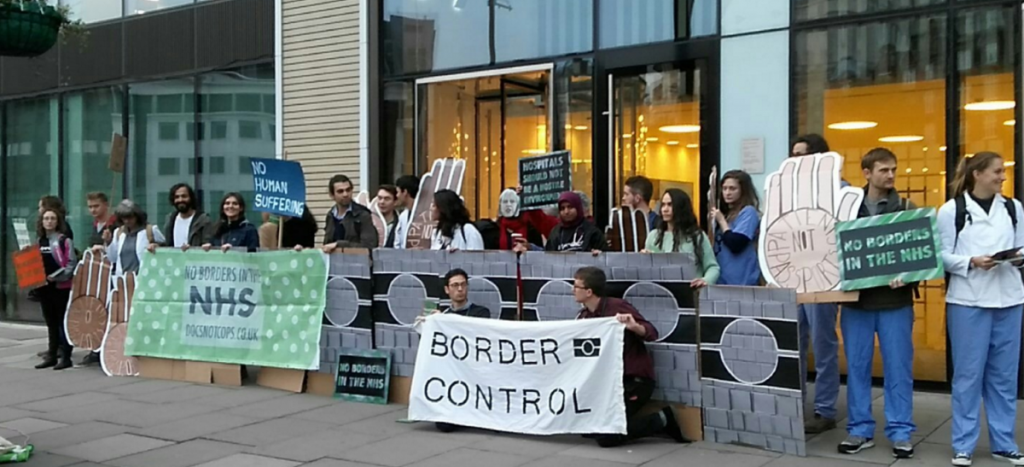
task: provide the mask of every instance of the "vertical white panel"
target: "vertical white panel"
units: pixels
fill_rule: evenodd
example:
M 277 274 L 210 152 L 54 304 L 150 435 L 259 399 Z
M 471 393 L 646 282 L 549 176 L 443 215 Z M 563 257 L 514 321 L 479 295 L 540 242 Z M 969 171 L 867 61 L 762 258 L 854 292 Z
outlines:
M 788 27 L 790 23 L 790 0 L 721 0 L 721 24 L 723 36 L 746 34 L 754 32 Z

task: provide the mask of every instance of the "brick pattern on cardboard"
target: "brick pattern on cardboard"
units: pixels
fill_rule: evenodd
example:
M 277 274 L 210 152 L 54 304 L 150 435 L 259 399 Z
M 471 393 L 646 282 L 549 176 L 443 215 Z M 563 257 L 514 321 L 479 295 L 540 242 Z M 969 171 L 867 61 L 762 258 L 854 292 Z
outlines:
M 745 383 L 732 383 L 702 377 L 702 397 L 705 425 L 705 439 L 719 443 L 740 444 L 795 455 L 806 456 L 806 438 L 803 428 L 803 408 L 801 392 L 753 385 L 768 378 L 775 369 L 775 358 L 781 353 L 773 335 L 767 328 L 752 320 L 737 320 L 725 330 L 720 347 L 724 359 L 732 374 Z M 700 294 L 700 311 L 702 315 L 766 318 L 795 322 L 797 318 L 796 296 L 792 290 L 749 287 L 709 287 Z
M 370 257 L 368 253 L 358 254 L 329 254 L 329 273 L 327 290 L 325 316 L 330 324 L 324 324 L 321 331 L 320 373 L 334 373 L 337 364 L 339 352 L 345 349 L 373 350 L 371 330 L 348 326 L 358 316 L 360 302 L 356 288 L 351 281 L 358 279 L 366 280 L 370 278 Z

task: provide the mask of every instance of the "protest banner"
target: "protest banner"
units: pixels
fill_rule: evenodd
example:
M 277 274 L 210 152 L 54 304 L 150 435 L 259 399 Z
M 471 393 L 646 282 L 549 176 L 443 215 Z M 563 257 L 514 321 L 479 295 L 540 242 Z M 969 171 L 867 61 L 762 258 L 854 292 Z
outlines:
M 410 394 L 409 420 L 443 422 L 464 426 L 537 435 L 602 433 L 623 435 L 626 431 L 626 418 L 622 383 L 624 326 L 612 318 L 547 322 L 522 322 L 490 320 L 449 315 L 433 315 L 424 322 Z
M 15 231 L 17 244 L 20 251 L 32 245 L 32 240 L 28 230 L 28 224 L 26 219 L 22 218 L 15 218 L 11 220 Z
M 935 208 L 928 208 L 898 212 L 884 215 L 861 218 L 836 224 L 842 291 L 857 290 L 888 285 L 894 278 L 900 278 L 906 283 L 928 280 L 943 277 L 944 268 L 940 253 L 941 247 L 937 228 Z
M 254 198 L 253 209 L 258 212 L 266 212 L 277 215 L 301 218 L 306 200 L 306 193 L 305 180 L 302 168 L 298 162 L 275 159 L 251 158 L 254 188 Z
M 12 254 L 12 260 L 14 264 L 16 274 L 19 288 L 23 290 L 37 288 L 46 285 L 46 274 L 42 256 L 38 247 L 30 246 Z
M 115 132 L 112 136 L 110 158 L 109 156 L 108 167 L 113 173 L 123 173 L 125 168 L 125 164 L 127 152 L 127 138 L 120 134 Z
M 569 151 L 560 151 L 534 157 L 523 158 L 519 160 L 519 184 L 522 188 L 521 199 L 521 210 L 533 210 L 556 204 L 560 195 L 565 192 L 572 191 L 572 184 L 571 155 Z
M 150 256 L 142 263 L 132 303 L 125 348 L 126 355 L 298 369 L 316 369 L 319 365 L 319 344 L 326 293 L 327 263 L 324 253 L 312 250 L 301 252 L 232 253 L 161 250 L 159 254 Z
M 381 404 L 387 404 L 390 378 L 391 362 L 391 356 L 389 352 L 364 350 L 347 349 L 339 352 L 336 370 L 336 379 L 335 396 L 343 400 Z

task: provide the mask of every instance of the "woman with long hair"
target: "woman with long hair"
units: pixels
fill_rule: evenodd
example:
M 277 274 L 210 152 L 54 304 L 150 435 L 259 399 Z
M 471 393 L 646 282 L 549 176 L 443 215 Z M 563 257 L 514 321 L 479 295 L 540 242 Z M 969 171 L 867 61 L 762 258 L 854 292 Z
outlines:
M 225 253 L 235 247 L 245 248 L 247 252 L 256 252 L 259 248 L 259 237 L 257 228 L 246 220 L 245 216 L 246 204 L 244 198 L 238 193 L 233 192 L 226 194 L 221 203 L 220 219 L 216 226 L 214 236 L 211 242 L 202 246 L 204 251 L 208 251 L 213 247 L 220 247 Z
M 761 277 L 756 248 L 756 243 L 760 226 L 759 200 L 750 175 L 741 170 L 732 170 L 723 175 L 719 188 L 719 209 L 712 207 L 709 214 L 714 230 L 715 243 L 714 248 L 716 258 L 721 267 L 721 275 L 718 283 L 722 285 L 755 286 L 760 284 Z
M 694 288 L 700 288 L 717 283 L 720 273 L 720 269 L 710 241 L 699 225 L 692 206 L 691 198 L 680 189 L 670 188 L 664 194 L 661 201 L 661 217 L 655 230 L 647 238 L 644 252 L 653 253 L 689 253 L 695 256 L 697 268 L 702 277 L 693 278 L 691 283 Z
M 485 249 L 482 236 L 472 223 L 468 211 L 459 195 L 450 190 L 440 190 L 435 193 L 433 202 L 431 206 L 432 219 L 436 222 L 436 227 L 432 236 L 431 249 L 436 250 L 481 250 Z
M 993 457 L 1024 466 L 1024 458 L 1015 441 L 1016 401 L 1021 338 L 1022 308 L 1024 301 L 1024 283 L 1014 263 L 1020 263 L 1021 253 L 1018 249 L 1024 245 L 1024 210 L 1018 200 L 1004 198 L 1001 193 L 1006 177 L 1003 158 L 994 152 L 981 152 L 960 162 L 951 187 L 954 197 L 939 209 L 937 220 L 942 246 L 942 257 L 948 279 L 947 302 L 947 330 L 951 346 L 953 368 L 952 391 L 952 429 L 953 465 L 969 467 L 980 433 L 980 405 L 984 402 Z
M 57 371 L 73 366 L 71 359 L 72 348 L 66 337 L 64 330 L 65 315 L 70 295 L 74 270 L 77 260 L 72 239 L 66 235 L 66 222 L 62 211 L 58 209 L 46 209 L 39 217 L 36 228 L 39 248 L 42 254 L 47 283 L 36 291 L 40 301 L 43 315 L 48 331 L 48 348 L 43 361 L 34 368 L 41 369 L 53 367 Z

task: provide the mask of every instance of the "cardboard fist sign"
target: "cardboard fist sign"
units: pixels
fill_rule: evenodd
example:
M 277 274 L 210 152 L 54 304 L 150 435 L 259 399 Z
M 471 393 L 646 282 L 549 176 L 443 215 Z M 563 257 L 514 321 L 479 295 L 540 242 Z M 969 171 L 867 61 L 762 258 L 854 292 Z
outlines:
M 766 206 L 759 236 L 759 260 L 762 273 L 767 283 L 773 286 L 796 289 L 797 293 L 811 293 L 838 290 L 840 279 L 835 229 L 837 222 L 855 219 L 863 199 L 863 190 L 855 187 L 841 187 L 840 170 L 843 164 L 843 157 L 835 152 L 787 159 L 777 172 L 771 174 L 766 182 L 765 191 Z

